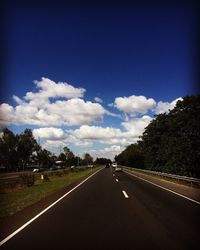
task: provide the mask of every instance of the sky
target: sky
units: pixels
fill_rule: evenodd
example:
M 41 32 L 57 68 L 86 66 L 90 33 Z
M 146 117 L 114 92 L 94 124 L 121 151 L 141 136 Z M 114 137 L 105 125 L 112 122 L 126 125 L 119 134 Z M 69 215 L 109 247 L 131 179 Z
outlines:
M 0 128 L 8 127 L 15 133 L 21 133 L 26 128 L 31 128 L 35 137 L 42 146 L 54 153 L 59 154 L 64 146 L 68 146 L 77 156 L 88 152 L 94 157 L 104 157 L 112 159 L 131 143 L 136 143 L 154 116 L 172 109 L 177 101 L 188 95 L 197 94 L 197 81 L 196 66 L 198 23 L 197 16 L 198 12 L 194 1 L 165 1 L 161 4 L 155 1 L 122 2 L 118 1 L 112 2 L 63 1 L 49 1 L 7 1 L 3 6 L 3 60 L 0 115 Z

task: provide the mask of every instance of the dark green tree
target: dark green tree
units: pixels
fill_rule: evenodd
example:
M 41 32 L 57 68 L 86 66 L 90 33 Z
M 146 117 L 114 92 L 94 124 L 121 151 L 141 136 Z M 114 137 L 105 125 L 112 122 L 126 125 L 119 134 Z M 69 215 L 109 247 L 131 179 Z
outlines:
M 136 144 L 132 144 L 128 146 L 125 150 L 115 157 L 115 161 L 120 165 L 123 165 L 131 167 L 140 168 L 144 168 L 144 155 L 141 147 L 138 143 Z
M 35 153 L 38 148 L 38 145 L 36 140 L 33 136 L 32 131 L 29 129 L 25 129 L 23 133 L 18 136 L 18 142 L 17 151 L 19 159 L 19 167 L 24 170 L 24 169 L 26 165 L 30 160 L 33 153 L 34 151 Z
M 95 162 L 93 163 L 96 165 L 103 165 L 110 164 L 113 162 L 109 159 L 105 158 L 96 158 Z
M 58 155 L 58 160 L 63 162 L 66 163 L 66 154 L 64 153 L 60 153 L 59 157 Z
M 37 161 L 40 167 L 45 168 L 47 168 L 53 164 L 54 161 L 55 163 L 55 158 L 53 156 L 51 152 L 45 149 L 40 148 L 39 152 L 38 150 L 37 153 Z
M 81 165 L 88 165 L 93 164 L 93 160 L 92 156 L 88 153 L 86 153 L 85 152 L 84 157 L 81 162 Z
M 8 170 L 17 170 L 18 168 L 18 162 L 19 158 L 18 153 L 18 138 L 13 132 L 6 128 L 2 130 L 2 136 L 0 139 L 0 163 Z
M 167 172 L 189 176 L 200 177 L 200 108 L 200 95 L 184 97 L 182 101 L 178 101 L 174 109 L 173 109 L 167 114 L 161 114 L 155 117 L 155 118 L 147 127 L 142 137 L 142 145 L 145 156 L 145 162 L 146 168 Z

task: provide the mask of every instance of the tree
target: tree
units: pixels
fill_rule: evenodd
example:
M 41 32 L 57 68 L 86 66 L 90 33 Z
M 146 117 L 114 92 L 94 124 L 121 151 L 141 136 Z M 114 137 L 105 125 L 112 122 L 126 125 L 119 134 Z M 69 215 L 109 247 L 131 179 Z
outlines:
M 0 139 L 0 163 L 4 166 L 5 166 L 7 170 L 16 170 L 18 167 L 18 154 L 17 150 L 18 142 L 18 138 L 13 132 L 6 128 L 2 130 L 2 136 Z
M 40 149 L 37 153 L 37 160 L 39 164 L 39 166 L 47 168 L 48 167 L 55 161 L 55 159 L 51 152 L 45 149 L 40 148 Z
M 155 170 L 196 177 L 200 177 L 200 104 L 200 95 L 184 97 L 182 101 L 178 101 L 174 109 L 173 109 L 167 114 L 161 114 L 155 117 L 155 118 L 147 127 L 142 137 L 142 146 L 145 153 L 145 161 L 146 167 Z
M 81 163 L 83 165 L 89 165 L 93 164 L 93 160 L 92 155 L 91 157 L 89 153 L 85 153 L 84 156 L 84 157 Z
M 77 164 L 77 160 L 74 154 L 72 154 L 74 153 L 70 151 L 67 156 L 67 166 L 77 165 L 75 164 Z
M 59 156 L 59 160 L 63 161 L 64 163 L 64 165 L 69 166 L 67 167 L 74 165 L 78 164 L 77 163 L 77 160 L 75 156 L 71 150 L 67 147 L 65 147 L 63 148 L 64 152 L 63 154 L 62 152 Z
M 109 159 L 105 158 L 96 158 L 95 162 L 93 163 L 96 165 L 103 165 L 110 164 L 113 162 Z
M 132 144 L 127 147 L 124 151 L 119 154 L 120 155 L 115 156 L 115 160 L 119 165 L 123 165 L 131 167 L 140 168 L 144 168 L 144 155 L 141 147 L 139 143 L 135 143 L 137 144 Z
M 115 160 L 122 165 L 132 166 L 154 170 L 195 177 L 200 178 L 200 102 L 200 95 L 194 96 L 187 96 L 177 102 L 175 108 L 169 111 L 169 113 L 160 114 L 155 117 L 146 128 L 138 143 L 129 146 L 120 154 L 115 157 Z
M 59 157 L 58 155 L 58 160 L 63 162 L 66 163 L 66 154 L 62 153 L 60 153 Z
M 18 136 L 18 144 L 17 151 L 19 158 L 19 167 L 23 169 L 23 171 L 26 165 L 29 161 L 34 151 L 35 152 L 37 150 L 38 146 L 37 142 L 33 136 L 32 131 L 29 129 L 25 129 L 23 133 Z

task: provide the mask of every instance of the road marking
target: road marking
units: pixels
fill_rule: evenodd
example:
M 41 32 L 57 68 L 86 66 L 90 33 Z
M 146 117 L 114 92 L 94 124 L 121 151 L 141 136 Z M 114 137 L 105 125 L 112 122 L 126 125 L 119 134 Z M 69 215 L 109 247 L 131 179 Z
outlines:
M 1 246 L 16 235 L 17 234 L 30 224 L 43 214 L 55 205 L 64 198 L 68 195 L 73 191 L 83 184 L 85 182 L 96 174 L 100 171 L 103 169 L 101 169 L 97 171 L 88 177 L 65 194 L 50 205 L 42 211 L 27 222 L 19 228 L 9 235 L 4 239 L 0 242 L 0 246 Z
M 117 182 L 120 180 L 116 179 L 116 183 Z
M 167 188 L 161 186 L 150 181 L 144 179 L 133 174 L 134 173 L 129 173 L 129 172 L 124 170 L 124 172 L 131 175 L 135 177 L 151 184 L 165 190 L 177 195 L 181 197 L 191 201 L 199 205 L 200 205 L 200 202 L 199 202 L 188 197 L 184 195 L 178 193 Z
M 115 174 L 112 175 L 115 176 Z
M 129 197 L 125 191 L 123 189 L 122 193 L 124 194 L 125 198 L 129 198 Z

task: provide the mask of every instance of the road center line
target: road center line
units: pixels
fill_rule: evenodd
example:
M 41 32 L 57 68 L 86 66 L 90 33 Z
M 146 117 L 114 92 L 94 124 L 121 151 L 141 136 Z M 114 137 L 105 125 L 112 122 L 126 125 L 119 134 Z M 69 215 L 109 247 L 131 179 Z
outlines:
M 161 186 L 150 181 L 144 179 L 135 175 L 134 174 L 127 171 L 123 171 L 126 173 L 131 175 L 135 177 L 151 184 L 165 190 L 177 195 L 193 202 L 199 205 L 200 205 L 200 202 L 199 202 L 188 197 L 178 193 L 167 188 Z
M 129 198 L 129 197 L 125 191 L 123 189 L 122 193 L 124 194 L 125 198 Z
M 69 191 L 46 208 L 31 219 L 19 228 L 9 235 L 4 239 L 0 242 L 0 246 L 2 245 L 12 238 L 26 227 L 47 211 L 68 195 L 73 191 L 83 184 L 85 182 L 96 174 L 103 169 L 104 168 L 102 168 L 91 175 L 84 180 Z
M 116 183 L 117 182 L 120 180 L 116 179 Z

